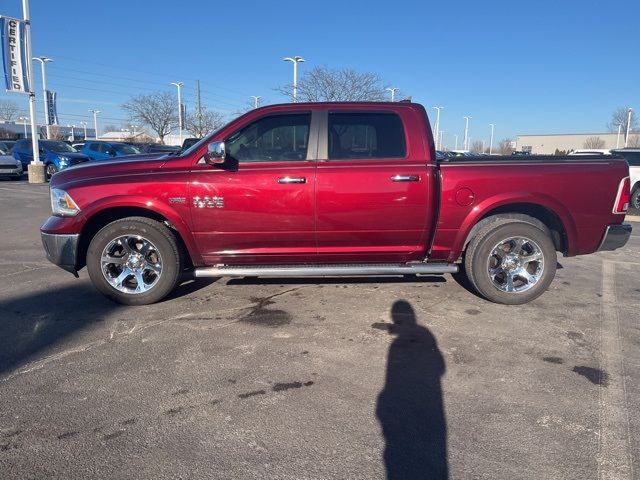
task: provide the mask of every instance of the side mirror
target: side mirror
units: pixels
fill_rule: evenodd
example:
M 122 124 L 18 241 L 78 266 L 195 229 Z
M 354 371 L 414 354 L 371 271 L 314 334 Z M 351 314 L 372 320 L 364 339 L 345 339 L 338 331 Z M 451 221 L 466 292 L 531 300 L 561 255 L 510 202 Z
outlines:
M 221 164 L 225 162 L 226 158 L 225 143 L 223 142 L 213 142 L 208 145 L 208 150 L 204 157 L 207 164 L 212 165 Z

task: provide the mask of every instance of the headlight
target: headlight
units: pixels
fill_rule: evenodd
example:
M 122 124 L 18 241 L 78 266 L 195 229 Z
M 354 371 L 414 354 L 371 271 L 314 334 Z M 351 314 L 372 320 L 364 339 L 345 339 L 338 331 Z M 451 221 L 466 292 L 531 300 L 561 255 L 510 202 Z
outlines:
M 52 211 L 54 215 L 65 216 L 74 216 L 81 211 L 75 202 L 68 193 L 60 189 L 52 188 L 50 192 Z
M 63 168 L 69 165 L 70 161 L 69 157 L 64 156 L 60 156 L 59 159 L 59 163 L 62 168 Z
M 22 162 L 19 160 L 15 160 L 16 167 L 20 169 L 22 168 Z

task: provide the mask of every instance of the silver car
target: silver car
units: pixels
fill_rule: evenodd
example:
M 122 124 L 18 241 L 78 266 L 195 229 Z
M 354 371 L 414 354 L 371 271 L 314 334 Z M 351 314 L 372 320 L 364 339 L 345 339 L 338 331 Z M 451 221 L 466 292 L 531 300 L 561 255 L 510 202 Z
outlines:
M 0 155 L 0 178 L 8 178 L 18 179 L 22 177 L 23 173 L 23 168 L 22 164 L 20 160 L 16 160 L 13 156 L 5 155 Z

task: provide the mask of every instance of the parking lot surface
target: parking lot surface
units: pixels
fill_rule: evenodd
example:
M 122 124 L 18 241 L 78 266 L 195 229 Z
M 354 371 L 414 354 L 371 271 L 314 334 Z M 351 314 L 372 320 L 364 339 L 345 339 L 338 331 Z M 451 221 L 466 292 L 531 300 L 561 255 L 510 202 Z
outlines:
M 531 304 L 511 307 L 489 303 L 470 293 L 451 277 L 283 279 L 215 279 L 184 283 L 168 300 L 147 307 L 124 307 L 110 302 L 93 289 L 84 270 L 78 279 L 46 262 L 37 229 L 49 214 L 48 188 L 23 182 L 1 182 L 0 284 L 0 478 L 8 478 L 432 479 L 554 479 L 639 478 L 640 428 L 640 313 L 640 222 L 629 244 L 622 250 L 559 260 L 561 267 L 549 291 Z

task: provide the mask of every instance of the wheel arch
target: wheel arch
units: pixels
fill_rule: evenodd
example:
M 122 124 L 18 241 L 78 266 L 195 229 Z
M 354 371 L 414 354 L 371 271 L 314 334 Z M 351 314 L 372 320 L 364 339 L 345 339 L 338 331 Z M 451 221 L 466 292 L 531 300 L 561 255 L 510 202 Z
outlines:
M 190 268 L 202 262 L 194 246 L 193 239 L 180 218 L 167 215 L 151 209 L 134 205 L 124 205 L 104 208 L 95 211 L 90 215 L 84 224 L 80 234 L 76 267 L 78 270 L 82 268 L 86 265 L 86 257 L 88 248 L 92 239 L 99 230 L 110 223 L 117 220 L 128 217 L 143 217 L 155 220 L 164 224 L 174 233 L 178 246 L 183 254 L 185 265 Z
M 536 203 L 522 202 L 516 202 L 494 206 L 476 217 L 472 225 L 462 237 L 465 241 L 461 241 L 456 250 L 458 255 L 462 253 L 479 230 L 489 223 L 501 219 L 511 219 L 525 221 L 549 232 L 556 250 L 566 255 L 571 251 L 571 247 L 573 235 L 573 224 L 567 220 L 563 221 L 559 214 L 550 207 Z

